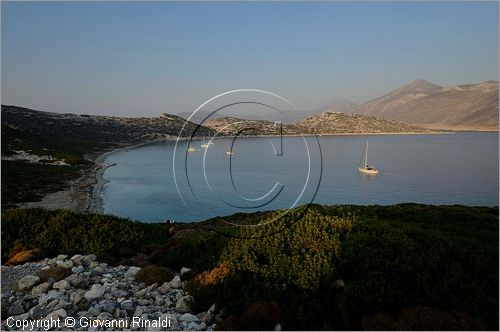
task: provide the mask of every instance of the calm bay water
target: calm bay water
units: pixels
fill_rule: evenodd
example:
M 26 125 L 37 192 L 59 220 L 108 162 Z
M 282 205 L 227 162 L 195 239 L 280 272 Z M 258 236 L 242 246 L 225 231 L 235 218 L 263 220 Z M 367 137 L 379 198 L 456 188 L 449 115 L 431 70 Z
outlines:
M 105 171 L 104 179 L 108 181 L 102 190 L 104 212 L 148 222 L 172 219 L 178 222 L 204 220 L 212 217 L 228 215 L 233 213 L 286 208 L 311 202 L 323 204 L 375 204 L 386 205 L 407 202 L 435 204 L 455 204 L 497 206 L 499 201 L 498 133 L 454 133 L 437 135 L 332 136 L 319 138 L 320 149 L 316 138 L 284 137 L 282 146 L 279 138 L 249 138 L 236 140 L 233 147 L 234 155 L 227 155 L 233 139 L 219 139 L 207 149 L 200 147 L 201 142 L 193 142 L 199 151 L 186 153 L 186 142 L 181 142 L 177 148 L 175 162 L 173 158 L 175 142 L 161 142 L 115 153 L 106 158 L 106 163 L 117 163 Z M 382 171 L 377 177 L 359 174 L 357 169 L 367 139 L 369 143 L 368 160 Z

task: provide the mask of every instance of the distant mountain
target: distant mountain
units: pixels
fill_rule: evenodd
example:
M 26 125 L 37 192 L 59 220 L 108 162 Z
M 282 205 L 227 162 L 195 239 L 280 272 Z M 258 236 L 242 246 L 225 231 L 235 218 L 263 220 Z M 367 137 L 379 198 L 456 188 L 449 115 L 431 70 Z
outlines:
M 392 91 L 387 94 L 361 105 L 355 112 L 361 114 L 402 121 L 433 129 L 464 130 L 498 130 L 499 99 L 498 81 L 487 81 L 482 83 L 447 87 L 442 87 L 423 80 L 418 80 Z
M 346 113 L 352 113 L 356 111 L 359 107 L 360 105 L 351 101 L 352 100 L 346 99 L 339 99 L 331 102 L 321 108 L 322 112 L 329 111 L 339 112 Z M 314 112 L 317 113 L 322 113 L 320 112 Z M 314 114 L 309 114 L 312 115 Z
M 283 135 L 314 134 L 326 135 L 345 134 L 391 133 L 401 133 L 430 132 L 430 130 L 415 126 L 406 124 L 400 121 L 386 120 L 373 117 L 356 114 L 349 114 L 338 112 L 325 112 L 288 124 L 282 124 Z M 278 135 L 281 127 L 272 121 L 262 120 L 248 120 L 231 117 L 216 119 L 208 121 L 205 125 L 209 128 L 220 132 L 226 135 Z

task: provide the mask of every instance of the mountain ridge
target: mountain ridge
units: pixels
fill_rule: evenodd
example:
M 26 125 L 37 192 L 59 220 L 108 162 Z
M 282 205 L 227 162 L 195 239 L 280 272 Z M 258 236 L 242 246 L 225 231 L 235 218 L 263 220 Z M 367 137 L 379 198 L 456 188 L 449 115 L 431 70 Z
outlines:
M 281 133 L 285 135 L 311 135 L 315 134 L 322 135 L 361 134 L 381 134 L 404 133 L 430 133 L 431 130 L 412 125 L 409 125 L 400 121 L 387 120 L 358 114 L 351 114 L 339 112 L 325 112 L 318 114 L 309 116 L 301 120 L 280 126 L 278 122 L 263 120 L 248 120 L 231 117 L 220 118 L 207 121 L 204 125 L 211 129 L 222 133 L 226 135 L 280 135 Z
M 424 80 L 417 80 L 412 82 L 361 105 L 355 113 L 380 117 L 385 119 L 396 120 L 432 129 L 451 130 L 487 130 L 498 131 L 498 81 L 491 80 L 475 84 L 466 84 L 447 87 L 443 87 Z

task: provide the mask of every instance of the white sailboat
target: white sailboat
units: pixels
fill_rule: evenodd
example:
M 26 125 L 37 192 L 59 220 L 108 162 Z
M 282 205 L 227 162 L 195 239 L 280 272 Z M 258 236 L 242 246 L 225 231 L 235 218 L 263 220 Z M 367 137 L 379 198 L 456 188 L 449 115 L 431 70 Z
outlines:
M 202 148 L 207 148 L 211 145 L 213 145 L 213 142 L 211 141 L 210 134 L 209 134 L 208 138 L 208 142 L 207 140 L 206 142 L 204 137 L 203 142 L 201 145 Z
M 187 151 L 190 152 L 194 152 L 198 151 L 198 149 L 194 147 L 190 144 L 189 144 L 187 148 Z
M 368 145 L 368 141 L 367 141 L 365 146 L 364 157 L 364 165 L 365 166 L 361 167 L 361 162 L 360 160 L 360 164 L 358 167 L 358 171 L 361 173 L 369 175 L 377 175 L 379 172 L 377 168 L 373 166 L 368 165 L 367 161 Z

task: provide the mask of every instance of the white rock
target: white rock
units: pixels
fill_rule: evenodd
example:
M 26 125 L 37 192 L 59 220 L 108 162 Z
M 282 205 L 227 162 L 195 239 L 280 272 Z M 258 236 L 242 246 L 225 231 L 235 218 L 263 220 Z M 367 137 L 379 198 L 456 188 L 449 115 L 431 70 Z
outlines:
M 41 294 L 45 293 L 49 290 L 50 286 L 48 283 L 43 283 L 33 288 L 31 292 L 31 295 L 35 296 L 39 296 Z
M 124 277 L 129 278 L 134 278 L 135 276 L 141 269 L 140 267 L 131 266 L 124 274 Z
M 77 254 L 73 256 L 70 258 L 72 261 L 77 261 L 82 260 L 83 256 L 79 254 Z
M 89 265 L 96 260 L 96 256 L 91 254 L 92 255 L 88 255 L 83 258 L 83 262 L 85 265 Z
M 136 306 L 133 316 L 135 317 L 139 317 L 143 314 L 143 310 L 139 305 L 137 308 Z
M 54 300 L 53 300 L 48 303 L 47 304 L 45 307 L 47 309 L 51 309 L 52 311 L 52 307 L 53 308 L 60 302 L 58 301 L 60 300 L 56 299 Z
M 188 322 L 186 323 L 197 322 L 201 322 L 201 319 L 198 317 L 190 313 L 185 313 L 178 319 L 181 321 Z
M 57 265 L 62 266 L 60 267 L 71 269 L 73 266 L 73 261 L 69 260 L 65 261 L 57 261 Z
M 86 292 L 84 296 L 87 300 L 92 300 L 100 298 L 104 295 L 105 291 L 105 287 L 99 284 L 94 284 L 89 291 Z
M 145 288 L 135 293 L 134 294 L 135 297 L 137 298 L 141 298 L 145 297 L 145 296 L 147 292 L 147 288 Z
M 176 304 L 176 311 L 180 313 L 187 313 L 191 312 L 192 305 L 195 303 L 194 298 L 190 295 L 186 295 L 188 296 L 184 296 L 179 299 Z
M 339 279 L 335 281 L 334 284 L 336 286 L 340 287 L 344 287 L 345 285 L 344 281 L 341 279 Z
M 202 322 L 203 323 L 198 324 L 194 322 L 188 323 L 187 330 L 191 331 L 195 331 L 204 330 L 206 328 L 206 324 Z
M 65 289 L 69 288 L 69 283 L 65 280 L 61 280 L 55 283 L 51 286 L 55 289 Z
M 18 285 L 18 289 L 21 291 L 25 291 L 29 290 L 39 283 L 40 279 L 38 276 L 31 275 L 27 275 L 25 276 L 19 280 Z
M 58 293 L 60 292 L 53 292 L 53 289 L 46 294 L 42 294 L 39 299 L 39 303 L 43 305 L 47 304 L 56 299 L 58 300 L 60 298 L 61 294 Z
M 80 289 L 75 290 L 77 291 L 72 292 L 69 296 L 70 301 L 74 304 L 78 304 L 84 297 L 85 293 L 85 291 Z
M 155 298 L 155 300 L 154 304 L 157 305 L 162 305 L 164 302 L 164 300 L 162 296 L 158 295 L 156 295 Z
M 84 267 L 80 265 L 80 266 L 73 267 L 72 269 L 72 273 L 77 274 L 78 274 L 84 271 Z
M 175 276 L 170 282 L 170 287 L 173 288 L 177 288 L 175 289 L 181 288 L 182 284 L 182 282 L 179 276 Z
M 163 295 L 167 293 L 170 289 L 170 287 L 171 287 L 169 282 L 164 282 L 162 286 L 158 288 L 159 293 Z
M 181 274 L 181 276 L 186 273 L 192 270 L 191 268 L 183 267 L 182 267 L 180 272 Z

